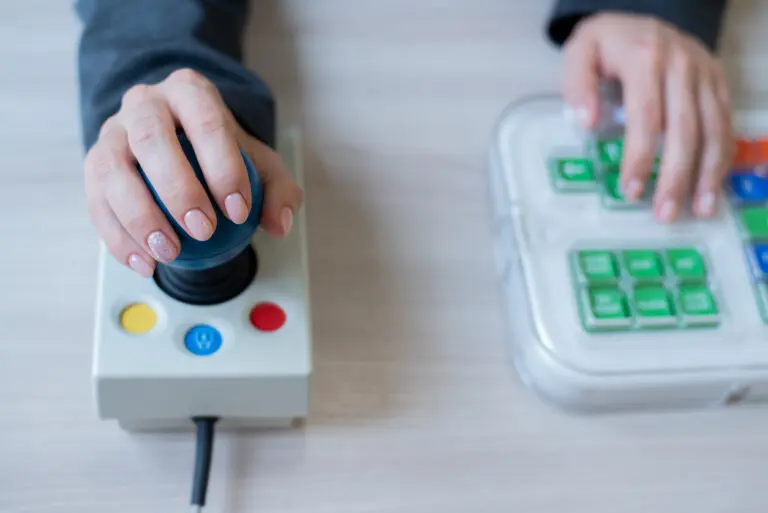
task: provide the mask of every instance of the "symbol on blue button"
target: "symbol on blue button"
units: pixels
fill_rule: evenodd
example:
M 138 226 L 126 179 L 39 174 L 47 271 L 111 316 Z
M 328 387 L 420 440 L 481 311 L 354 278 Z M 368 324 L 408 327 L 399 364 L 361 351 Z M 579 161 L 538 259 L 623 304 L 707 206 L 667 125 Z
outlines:
M 185 347 L 192 353 L 199 356 L 208 356 L 213 354 L 221 348 L 222 342 L 221 334 L 214 328 L 208 325 L 197 325 L 190 329 L 185 336 Z
M 768 200 L 768 178 L 754 174 L 733 174 L 730 179 L 731 189 L 737 200 L 744 202 L 763 202 Z

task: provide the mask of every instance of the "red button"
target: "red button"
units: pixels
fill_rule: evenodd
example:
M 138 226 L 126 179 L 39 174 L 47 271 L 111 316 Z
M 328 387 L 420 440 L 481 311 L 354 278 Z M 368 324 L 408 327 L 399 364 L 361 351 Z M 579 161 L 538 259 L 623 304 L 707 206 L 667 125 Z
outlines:
M 250 321 L 255 328 L 261 331 L 271 332 L 276 331 L 282 327 L 286 321 L 286 313 L 281 307 L 273 303 L 266 302 L 255 305 L 250 313 Z

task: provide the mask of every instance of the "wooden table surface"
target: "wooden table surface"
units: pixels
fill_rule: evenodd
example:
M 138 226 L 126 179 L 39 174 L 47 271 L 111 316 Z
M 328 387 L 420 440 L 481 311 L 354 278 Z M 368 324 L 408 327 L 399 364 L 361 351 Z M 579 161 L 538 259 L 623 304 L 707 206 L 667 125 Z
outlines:
M 768 507 L 768 408 L 584 418 L 567 416 L 534 399 L 519 383 L 509 364 L 494 274 L 486 192 L 486 157 L 492 124 L 506 104 L 524 94 L 558 89 L 561 57 L 541 36 L 549 2 L 533 0 L 442 0 L 438 1 L 270 0 L 256 3 L 248 42 L 251 62 L 277 89 L 283 122 L 301 124 L 308 144 L 307 204 L 315 346 L 312 414 L 305 429 L 219 437 L 213 472 L 209 511 L 289 513 L 649 513 L 764 513 Z M 78 24 L 68 0 L 0 0 L 0 467 L 0 513 L 121 513 L 181 511 L 187 509 L 193 452 L 192 438 L 186 435 L 129 435 L 95 418 L 89 381 L 97 241 L 86 215 L 82 185 L 75 66 Z M 738 95 L 745 102 L 759 102 L 768 90 L 765 44 L 768 9 L 758 1 L 736 0 L 723 47 Z

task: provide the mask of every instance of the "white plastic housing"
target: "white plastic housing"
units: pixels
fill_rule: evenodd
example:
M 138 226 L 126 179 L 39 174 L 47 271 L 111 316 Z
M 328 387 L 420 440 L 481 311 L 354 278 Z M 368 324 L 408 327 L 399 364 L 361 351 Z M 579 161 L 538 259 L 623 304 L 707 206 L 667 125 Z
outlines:
M 564 115 L 564 106 L 557 97 L 536 97 L 512 105 L 503 113 L 494 136 L 490 170 L 498 269 L 504 295 L 515 364 L 525 382 L 540 395 L 565 408 L 581 412 L 655 408 L 716 406 L 736 402 L 756 402 L 768 399 L 768 328 L 762 319 L 736 221 L 730 207 L 724 204 L 717 218 L 710 221 L 685 219 L 673 225 L 663 225 L 655 221 L 649 209 L 613 210 L 602 206 L 598 193 L 563 194 L 552 188 L 546 159 L 555 153 L 585 154 L 585 140 Z M 582 329 L 568 263 L 568 252 L 576 247 L 621 248 L 684 245 L 700 246 L 706 252 L 722 319 L 717 329 L 642 331 L 592 334 Z M 768 134 L 768 116 L 764 111 L 738 115 L 738 128 L 742 134 Z
M 100 260 L 96 316 L 93 378 L 97 411 L 100 418 L 118 420 L 126 429 L 149 429 L 192 425 L 188 418 L 198 415 L 221 416 L 223 424 L 243 427 L 285 425 L 308 414 L 309 382 L 312 368 L 310 315 L 308 299 L 308 276 L 304 211 L 297 213 L 291 233 L 284 239 L 270 238 L 260 230 L 252 240 L 260 262 L 256 279 L 241 295 L 225 303 L 212 306 L 193 306 L 171 299 L 150 279 L 142 278 L 116 261 L 102 248 Z M 186 349 L 184 339 L 186 331 L 196 324 L 208 324 L 221 332 L 222 348 L 210 356 L 197 356 Z M 157 323 L 149 333 L 137 335 L 123 330 L 118 319 L 123 308 L 137 302 L 150 305 L 157 314 Z M 263 301 L 277 303 L 286 313 L 286 322 L 277 332 L 258 331 L 250 322 L 249 314 L 253 306 Z M 299 183 L 303 184 L 303 172 L 298 134 L 291 132 L 283 138 L 279 149 Z

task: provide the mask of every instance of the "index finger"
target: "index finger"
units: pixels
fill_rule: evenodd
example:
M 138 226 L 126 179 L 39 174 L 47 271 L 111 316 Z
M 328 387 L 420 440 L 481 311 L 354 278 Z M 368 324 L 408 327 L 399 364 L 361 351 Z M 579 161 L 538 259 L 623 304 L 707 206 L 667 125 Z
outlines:
M 621 168 L 621 179 L 623 192 L 629 199 L 637 200 L 643 195 L 649 178 L 652 173 L 658 152 L 658 143 L 663 129 L 664 96 L 662 87 L 664 54 L 660 50 L 647 52 L 642 59 L 633 59 L 624 63 L 619 69 L 619 76 L 622 86 L 626 118 L 624 141 L 624 151 Z
M 172 74 L 162 85 L 168 104 L 182 127 L 193 148 L 208 188 L 219 208 L 232 221 L 239 224 L 245 222 L 252 206 L 251 186 L 243 159 L 237 142 L 234 118 L 213 84 L 196 72 L 189 70 L 181 70 Z

